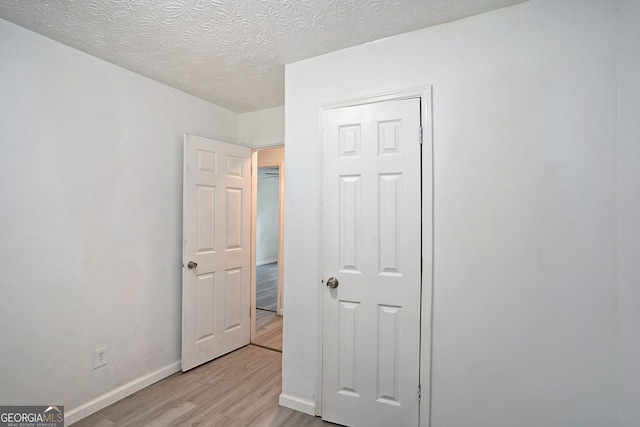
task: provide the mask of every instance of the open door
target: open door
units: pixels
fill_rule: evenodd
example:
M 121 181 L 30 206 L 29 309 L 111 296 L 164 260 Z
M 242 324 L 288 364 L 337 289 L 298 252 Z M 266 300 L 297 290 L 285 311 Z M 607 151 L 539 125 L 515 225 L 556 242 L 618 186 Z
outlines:
M 251 149 L 191 135 L 185 135 L 184 146 L 183 217 L 183 274 L 182 297 L 182 371 L 186 371 L 245 345 L 250 342 L 250 281 L 251 161 Z

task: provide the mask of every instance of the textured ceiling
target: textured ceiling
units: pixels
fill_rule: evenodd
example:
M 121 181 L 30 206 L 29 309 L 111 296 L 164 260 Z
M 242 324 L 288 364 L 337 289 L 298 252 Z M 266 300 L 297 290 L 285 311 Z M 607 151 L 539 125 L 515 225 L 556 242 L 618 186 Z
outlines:
M 485 12 L 525 1 L 521 0 L 0 0 L 0 17 L 53 39 L 135 72 L 239 113 L 284 105 L 284 64 L 393 35 Z

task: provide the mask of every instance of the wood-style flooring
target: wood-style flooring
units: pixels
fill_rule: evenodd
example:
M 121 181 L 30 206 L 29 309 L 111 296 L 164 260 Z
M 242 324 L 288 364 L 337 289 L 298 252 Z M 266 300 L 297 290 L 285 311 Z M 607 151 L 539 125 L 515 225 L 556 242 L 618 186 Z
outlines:
M 75 427 L 100 427 L 127 426 L 136 427 L 185 426 L 240 427 L 327 427 L 334 424 L 324 422 L 319 418 L 278 406 L 278 397 L 281 392 L 281 353 L 255 346 L 249 345 L 185 373 L 176 373 L 74 424 Z
M 267 348 L 282 352 L 282 339 L 283 317 L 279 316 L 272 312 L 260 309 L 256 309 L 256 336 L 252 343 Z
M 282 333 L 283 317 L 276 315 L 277 301 L 278 263 L 272 263 L 256 267 L 256 335 L 251 343 L 281 352 L 282 352 Z
M 272 263 L 256 266 L 256 308 L 276 312 L 277 308 L 277 297 L 278 275 L 278 263 Z

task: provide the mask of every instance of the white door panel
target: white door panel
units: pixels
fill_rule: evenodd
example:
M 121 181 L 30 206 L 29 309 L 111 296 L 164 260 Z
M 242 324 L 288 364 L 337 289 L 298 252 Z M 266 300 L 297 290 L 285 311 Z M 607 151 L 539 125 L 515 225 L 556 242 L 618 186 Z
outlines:
M 333 275 L 339 282 L 337 289 L 324 289 L 323 316 L 323 418 L 343 425 L 358 426 L 417 425 L 419 412 L 418 390 L 419 380 L 421 258 L 421 196 L 420 101 L 416 98 L 328 110 L 323 113 L 323 268 L 325 280 Z
M 191 135 L 185 135 L 184 148 L 183 217 L 183 251 L 182 370 L 185 371 L 236 349 L 249 343 L 250 335 L 249 313 L 250 297 L 250 149 Z M 189 261 L 198 265 L 193 268 L 189 268 Z

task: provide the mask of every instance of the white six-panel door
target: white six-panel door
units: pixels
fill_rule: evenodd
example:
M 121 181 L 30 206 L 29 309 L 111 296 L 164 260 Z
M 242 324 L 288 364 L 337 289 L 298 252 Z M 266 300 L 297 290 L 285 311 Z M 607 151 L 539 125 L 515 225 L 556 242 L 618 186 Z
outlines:
M 332 276 L 339 284 L 335 289 L 323 288 L 323 384 L 322 417 L 326 420 L 349 426 L 417 426 L 419 414 L 418 397 L 420 358 L 421 244 L 421 185 L 420 100 L 416 98 L 327 110 L 323 114 L 323 264 L 324 284 Z
M 250 343 L 250 224 L 251 214 L 250 149 L 191 135 L 185 135 L 184 148 L 183 215 L 183 239 L 182 340 L 182 372 Z

